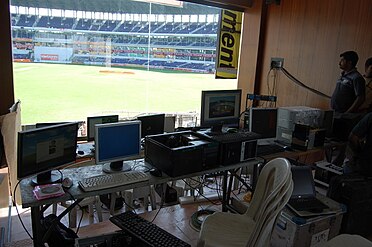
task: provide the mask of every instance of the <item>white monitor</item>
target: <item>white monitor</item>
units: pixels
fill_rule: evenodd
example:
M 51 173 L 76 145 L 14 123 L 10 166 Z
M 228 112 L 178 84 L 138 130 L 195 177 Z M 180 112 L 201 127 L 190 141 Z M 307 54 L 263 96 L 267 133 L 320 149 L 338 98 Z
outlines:
M 141 121 L 127 121 L 115 123 L 99 124 L 95 125 L 95 156 L 97 164 L 103 164 L 103 171 L 110 173 L 113 172 L 127 171 L 131 169 L 130 164 L 123 162 L 126 160 L 137 158 L 139 157 L 141 150 Z

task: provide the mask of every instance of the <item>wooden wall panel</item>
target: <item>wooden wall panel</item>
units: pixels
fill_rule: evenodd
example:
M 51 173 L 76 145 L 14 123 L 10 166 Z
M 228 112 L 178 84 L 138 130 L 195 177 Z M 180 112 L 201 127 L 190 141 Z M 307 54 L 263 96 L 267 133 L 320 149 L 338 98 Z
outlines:
M 238 88 L 242 89 L 242 109 L 244 109 L 246 97 L 247 93 L 253 93 L 257 76 L 258 71 L 257 62 L 259 59 L 259 55 L 260 37 L 262 21 L 262 4 L 258 1 L 252 8 L 244 12 L 242 29 L 247 30 L 242 33 L 241 42 L 238 71 L 238 77 L 237 75 Z
M 258 88 L 260 93 L 267 94 L 267 81 L 273 82 L 273 72 L 268 76 L 270 61 L 271 57 L 284 57 L 284 67 L 294 76 L 305 84 L 328 95 L 331 95 L 340 72 L 338 65 L 340 53 L 347 50 L 354 50 L 358 52 L 360 58 L 358 66 L 360 72 L 364 73 L 364 63 L 367 58 L 372 56 L 372 33 L 370 29 L 372 22 L 372 6 L 370 0 L 356 0 L 352 1 L 344 0 L 314 0 L 310 1 L 282 0 L 280 5 L 271 5 L 267 6 L 266 28 L 263 34 L 262 62 L 256 66 L 261 66 L 263 72 L 255 78 L 260 82 Z M 277 76 L 277 86 L 278 106 L 303 105 L 329 109 L 329 99 L 317 95 L 291 82 L 283 73 L 279 72 Z
M 12 57 L 11 46 L 12 48 L 11 40 L 10 17 L 9 4 L 9 0 L 5 0 L 0 2 L 0 34 L 1 32 L 0 39 L 1 48 L 0 57 L 0 115 L 3 115 L 9 112 L 9 108 L 13 105 L 14 101 L 13 75 Z

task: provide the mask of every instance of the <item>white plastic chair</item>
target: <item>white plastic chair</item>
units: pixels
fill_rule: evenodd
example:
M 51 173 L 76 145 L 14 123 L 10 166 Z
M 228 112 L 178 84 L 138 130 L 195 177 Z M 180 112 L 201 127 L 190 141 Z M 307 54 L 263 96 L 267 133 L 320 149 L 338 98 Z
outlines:
M 276 158 L 266 164 L 263 168 L 259 177 L 256 189 L 253 196 L 251 204 L 247 211 L 243 215 L 224 212 L 219 212 L 209 216 L 205 220 L 202 225 L 197 246 L 202 247 L 211 246 L 215 247 L 222 246 L 230 247 L 251 246 L 268 246 L 275 221 L 280 212 L 288 201 L 292 193 L 293 188 L 293 184 L 290 165 L 289 161 L 283 158 Z

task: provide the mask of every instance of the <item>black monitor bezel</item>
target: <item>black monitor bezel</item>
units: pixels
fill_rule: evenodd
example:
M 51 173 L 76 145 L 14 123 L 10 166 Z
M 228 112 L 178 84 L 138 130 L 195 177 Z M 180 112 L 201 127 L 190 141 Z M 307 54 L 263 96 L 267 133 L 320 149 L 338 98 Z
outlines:
M 72 122 L 39 122 L 35 124 L 35 127 L 38 128 L 42 128 L 51 126 L 63 124 L 70 123 Z
M 249 131 L 254 132 L 261 135 L 261 138 L 259 139 L 275 139 L 277 135 L 277 131 L 278 113 L 278 108 L 267 108 L 255 107 L 251 107 L 253 108 L 249 108 Z M 270 112 L 275 111 L 276 113 L 275 124 L 275 128 L 272 129 L 276 132 L 270 136 L 257 132 L 255 128 L 254 127 L 258 124 L 254 123 L 255 119 L 254 114 L 256 112 L 266 112 L 268 111 Z
M 91 128 L 89 127 L 91 123 L 91 120 L 96 119 L 100 119 L 108 117 L 116 117 L 117 119 L 117 121 L 113 122 L 109 122 L 112 123 L 119 122 L 119 115 L 115 114 L 111 115 L 107 115 L 97 116 L 91 116 L 87 117 L 87 127 L 86 125 L 87 131 L 87 141 L 94 141 L 94 135 L 93 138 L 91 134 L 95 134 L 95 129 L 93 126 L 93 133 L 90 132 L 90 130 Z M 99 124 L 103 124 L 105 123 L 101 123 Z
M 57 169 L 72 164 L 76 161 L 76 153 L 79 123 L 77 122 L 69 122 L 71 123 L 59 124 L 51 126 L 32 129 L 18 132 L 17 141 L 18 139 L 17 152 L 17 176 L 18 180 L 33 176 L 37 176 L 37 175 Z M 45 167 L 34 170 L 26 172 L 22 165 L 24 161 L 24 145 L 23 143 L 24 135 L 34 134 L 40 132 L 42 132 L 38 134 L 49 131 L 53 129 L 62 128 L 70 128 L 71 126 L 75 126 L 75 130 L 76 134 L 74 139 L 70 142 L 75 144 L 73 147 L 75 151 L 72 153 L 75 155 L 71 155 L 68 162 L 62 161 L 64 162 L 57 163 L 52 165 L 46 169 Z
M 150 135 L 163 134 L 164 132 L 165 116 L 164 112 L 163 114 L 151 114 L 137 117 L 137 120 L 141 121 L 141 138 L 145 138 L 145 136 Z M 148 131 L 148 132 L 144 129 L 146 128 L 148 123 L 154 123 L 154 120 L 159 120 L 158 124 L 162 126 L 162 129 L 158 131 Z
M 241 101 L 242 91 L 241 89 L 236 89 L 232 90 L 203 90 L 202 92 L 201 103 L 201 111 L 200 126 L 209 128 L 218 125 L 222 125 L 228 127 L 230 127 L 239 128 L 240 120 Z M 209 98 L 211 95 L 215 95 L 217 94 L 221 96 L 225 96 L 229 94 L 231 94 L 237 97 L 238 97 L 237 111 L 237 115 L 233 117 L 229 117 L 225 119 L 209 120 L 206 116 L 207 105 L 209 104 Z

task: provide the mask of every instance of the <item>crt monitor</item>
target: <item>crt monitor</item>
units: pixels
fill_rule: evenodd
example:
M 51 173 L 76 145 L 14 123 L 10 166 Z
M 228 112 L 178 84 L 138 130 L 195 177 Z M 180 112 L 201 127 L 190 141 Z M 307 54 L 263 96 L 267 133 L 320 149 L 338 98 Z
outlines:
M 264 144 L 268 142 L 274 141 L 276 139 L 277 123 L 277 108 L 259 108 L 253 107 L 248 110 L 245 121 L 248 126 L 249 131 L 254 132 L 260 135 L 262 139 L 258 140 L 258 144 Z
M 222 126 L 238 128 L 239 126 L 240 115 L 241 95 L 242 91 L 239 89 L 235 90 L 220 90 L 202 91 L 201 110 L 201 127 L 212 127 L 212 131 L 219 131 Z
M 153 115 L 140 116 L 136 118 L 141 121 L 141 137 L 144 138 L 145 136 L 159 134 L 163 134 L 164 132 L 165 114 L 151 114 Z
M 135 120 L 137 121 L 128 121 L 115 123 L 99 124 L 95 125 L 95 158 L 97 164 L 103 164 L 103 171 L 109 173 L 132 170 L 129 164 L 123 161 L 139 157 L 141 149 L 141 121 Z
M 65 124 L 54 125 L 49 127 L 40 128 L 18 132 L 18 146 L 17 175 L 19 180 L 30 176 L 37 175 L 37 177 L 31 180 L 36 184 L 43 184 L 52 183 L 60 181 L 60 173 L 51 171 L 55 169 L 75 162 L 76 156 L 77 139 L 78 127 L 78 123 L 69 123 Z
M 108 115 L 104 116 L 92 116 L 87 118 L 87 141 L 92 141 L 94 140 L 95 130 L 95 125 L 98 124 L 110 123 L 114 123 L 119 121 L 119 116 L 117 115 Z

